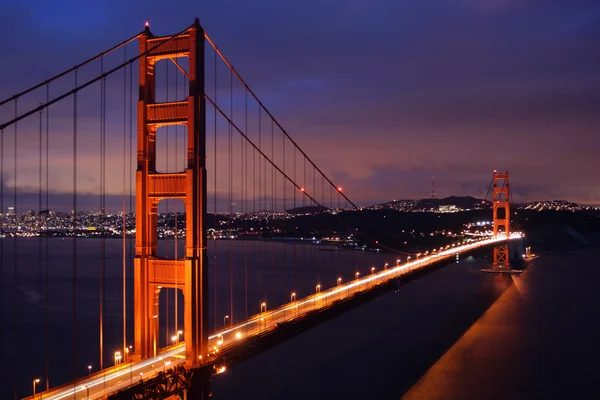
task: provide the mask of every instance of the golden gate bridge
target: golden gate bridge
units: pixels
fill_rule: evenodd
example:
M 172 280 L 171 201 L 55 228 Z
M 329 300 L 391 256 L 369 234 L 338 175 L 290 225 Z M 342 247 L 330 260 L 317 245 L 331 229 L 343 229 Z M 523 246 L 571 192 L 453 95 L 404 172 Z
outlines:
M 33 399 L 172 398 L 204 399 L 210 397 L 210 377 L 294 334 L 289 326 L 299 327 L 308 320 L 325 320 L 332 309 L 343 308 L 406 277 L 411 276 L 480 247 L 494 245 L 494 272 L 510 272 L 508 240 L 522 237 L 510 231 L 508 173 L 493 173 L 493 234 L 418 253 L 408 253 L 391 248 L 369 233 L 351 229 L 341 211 L 360 208 L 323 172 L 274 117 L 197 21 L 174 36 L 154 36 L 148 24 L 142 32 L 55 76 L 0 102 L 1 132 L 0 165 L 2 179 L 0 209 L 5 210 L 5 196 L 19 213 L 19 186 L 37 187 L 38 213 L 48 212 L 40 228 L 48 228 L 51 207 L 68 205 L 71 217 L 68 230 L 72 257 L 69 263 L 72 301 L 71 325 L 59 334 L 71 347 L 60 360 L 50 360 L 48 280 L 52 238 L 38 236 L 39 278 L 45 304 L 44 361 L 30 371 L 14 367 L 12 382 L 5 378 L 10 367 L 2 356 L 1 386 L 14 385 L 15 399 L 27 396 L 17 389 L 30 378 Z M 303 274 L 315 273 L 298 262 L 296 223 L 286 211 L 300 207 L 325 211 L 365 242 L 399 254 L 395 264 L 378 268 L 338 262 L 336 279 L 326 282 L 318 278 L 310 288 L 300 283 Z M 281 261 L 258 241 L 241 240 L 242 276 L 235 276 L 232 241 L 214 240 L 214 247 L 227 246 L 228 261 L 209 256 L 207 230 L 233 236 L 232 219 L 239 214 L 248 216 L 242 224 L 245 239 L 259 234 L 286 237 L 293 246 Z M 99 211 L 98 260 L 81 259 L 81 225 L 77 214 L 90 205 L 81 200 L 92 193 Z M 92 338 L 81 335 L 81 275 L 96 270 L 99 297 L 96 332 Z M 120 201 L 121 258 L 108 258 L 104 221 L 111 198 Z M 19 285 L 19 251 L 16 231 L 12 239 L 0 240 L 2 281 Z M 119 338 L 107 330 L 106 302 L 120 302 L 122 326 Z M 1 326 L 3 350 L 6 332 L 10 331 L 11 343 L 19 345 L 19 302 L 14 291 L 12 324 Z M 272 276 L 253 276 L 256 263 L 283 264 L 283 285 L 276 283 Z M 120 292 L 106 286 L 107 262 L 122 265 Z M 72 377 L 67 381 L 49 384 L 54 366 L 72 363 Z M 229 304 L 218 304 L 217 281 L 227 272 Z M 82 346 L 98 347 L 93 365 L 78 356 Z M 161 210 L 172 216 L 171 229 L 159 232 Z M 66 204 L 52 204 L 53 191 L 70 191 Z M 98 107 L 97 119 L 82 118 L 82 108 Z M 275 214 L 291 222 L 275 234 Z M 174 240 L 160 245 L 159 233 Z M 10 302 L 1 295 L 2 315 Z M 72 88 L 55 94 L 69 79 Z M 25 173 L 33 166 L 37 181 Z M 127 219 L 135 212 L 135 224 Z M 115 121 L 122 125 L 114 133 Z M 90 173 L 92 161 L 97 172 Z M 233 290 L 243 286 L 243 294 Z M 130 51 L 137 41 L 137 52 Z

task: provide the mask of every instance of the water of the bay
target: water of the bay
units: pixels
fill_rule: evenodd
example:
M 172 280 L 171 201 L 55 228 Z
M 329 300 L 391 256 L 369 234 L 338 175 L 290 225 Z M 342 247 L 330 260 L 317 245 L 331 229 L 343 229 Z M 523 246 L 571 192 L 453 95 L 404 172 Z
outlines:
M 18 239 L 0 239 L 1 280 L 0 335 L 2 345 L 0 399 L 14 398 L 15 387 L 19 398 L 31 394 L 33 378 L 41 378 L 37 391 L 46 387 L 46 359 L 50 387 L 87 375 L 89 364 L 95 372 L 99 368 L 100 272 L 104 263 L 103 355 L 105 368 L 114 364 L 114 352 L 122 349 L 123 306 L 122 297 L 123 241 L 118 239 L 106 239 L 103 247 L 101 239 L 71 238 L 44 238 Z M 317 245 L 290 239 L 281 242 L 222 240 L 208 242 L 209 277 L 209 318 L 211 331 L 259 312 L 262 301 L 271 308 L 289 301 L 292 292 L 296 292 L 298 299 L 314 292 L 319 283 L 323 289 L 335 285 L 339 275 L 345 281 L 353 278 L 356 271 L 366 275 L 372 266 L 381 269 L 384 263 L 396 263 L 394 254 L 344 250 L 331 245 Z M 160 296 L 160 347 L 170 344 L 175 331 L 174 310 L 174 290 L 162 289 Z M 126 241 L 127 309 L 127 343 L 133 345 L 132 290 L 132 259 L 133 241 Z M 160 240 L 159 255 L 171 258 L 176 254 L 174 240 Z M 181 293 L 178 298 L 178 328 L 183 325 L 183 297 Z M 180 258 L 184 253 L 184 242 L 180 239 L 177 253 Z
M 597 365 L 600 355 L 600 323 L 597 317 L 600 306 L 600 295 L 596 287 L 600 280 L 599 249 L 588 249 L 567 253 L 546 255 L 532 261 L 522 275 L 497 275 L 481 273 L 480 268 L 487 261 L 467 258 L 436 271 L 340 316 L 237 366 L 213 379 L 213 395 L 216 400 L 248 398 L 277 399 L 549 399 L 596 398 L 598 390 Z
M 585 250 L 542 257 L 531 262 L 522 275 L 500 276 L 479 272 L 489 261 L 468 257 L 403 286 L 398 292 L 386 294 L 231 369 L 213 379 L 214 399 L 260 398 L 264 399 L 337 398 L 357 399 L 440 398 L 448 399 L 511 398 L 568 398 L 585 396 L 593 390 L 595 365 L 600 353 L 596 340 L 600 335 L 600 326 L 594 317 L 600 301 L 594 286 L 600 276 L 596 267 L 599 250 Z M 32 393 L 32 378 L 43 378 L 37 389 L 44 387 L 46 353 L 48 357 L 51 387 L 86 373 L 88 365 L 98 366 L 98 345 L 100 240 L 78 238 L 74 260 L 72 239 L 48 239 L 49 257 L 39 258 L 40 243 L 45 255 L 45 242 L 37 239 L 3 239 L 1 333 L 3 338 L 1 399 L 13 399 L 15 386 L 20 397 Z M 265 296 L 269 307 L 288 301 L 293 290 L 299 297 L 314 292 L 316 284 L 334 285 L 338 275 L 350 280 L 357 270 L 366 275 L 373 264 L 381 269 L 384 262 L 395 263 L 394 254 L 365 253 L 304 244 L 293 246 L 288 242 L 210 241 L 209 245 L 210 313 L 211 329 L 229 321 L 223 317 L 230 314 L 230 259 L 232 266 L 235 322 L 246 317 L 246 277 L 248 281 L 248 314 L 257 313 Z M 106 240 L 105 308 L 104 329 L 105 365 L 112 365 L 112 353 L 120 348 L 122 339 L 122 241 Z M 164 346 L 174 328 L 172 310 L 166 331 L 166 302 L 173 306 L 173 291 L 161 292 L 161 339 Z M 76 360 L 73 356 L 73 265 L 77 273 Z M 173 256 L 173 242 L 161 241 L 161 254 Z M 46 258 L 48 262 L 48 308 L 45 296 Z M 213 286 L 216 268 L 217 292 L 215 314 Z M 131 285 L 131 267 L 127 256 L 128 289 Z M 132 322 L 129 317 L 127 341 L 131 343 Z M 131 297 L 127 309 L 131 318 Z

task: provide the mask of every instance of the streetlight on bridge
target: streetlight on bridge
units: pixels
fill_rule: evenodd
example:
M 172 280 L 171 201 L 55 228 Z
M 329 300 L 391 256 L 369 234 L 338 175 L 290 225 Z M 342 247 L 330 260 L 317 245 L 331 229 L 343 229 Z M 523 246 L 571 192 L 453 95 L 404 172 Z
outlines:
M 35 400 L 36 388 L 36 384 L 40 382 L 40 378 L 37 378 L 33 379 L 33 397 Z
M 290 302 L 294 302 L 296 298 L 296 293 L 294 292 L 292 292 L 290 298 Z
M 316 286 L 316 293 L 319 293 L 321 288 L 321 286 L 322 285 L 318 284 Z
M 263 313 L 261 312 L 266 312 L 267 308 L 266 302 L 262 302 L 264 303 L 261 303 L 261 307 L 260 312 Z
M 229 319 L 229 315 L 225 315 L 223 321 L 224 322 L 223 326 L 225 329 L 226 325 L 226 321 Z
M 374 267 L 371 267 L 371 274 L 373 274 L 375 269 Z
M 88 365 L 87 367 L 88 371 L 88 376 L 91 376 L 92 365 Z
M 339 286 L 341 284 L 342 280 L 341 276 L 340 278 L 339 276 L 337 279 L 337 285 Z

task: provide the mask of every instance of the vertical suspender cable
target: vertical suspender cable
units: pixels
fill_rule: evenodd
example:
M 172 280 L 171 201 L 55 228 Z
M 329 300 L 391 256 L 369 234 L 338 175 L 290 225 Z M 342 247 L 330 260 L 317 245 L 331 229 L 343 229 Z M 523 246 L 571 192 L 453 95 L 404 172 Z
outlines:
M 127 262 L 126 241 L 126 224 L 127 206 L 126 202 L 127 198 L 126 189 L 126 147 L 127 129 L 126 125 L 127 111 L 127 73 L 126 68 L 123 68 L 123 171 L 122 175 L 123 181 L 122 186 L 123 192 L 122 199 L 123 203 L 122 220 L 122 300 L 123 322 L 123 358 L 128 354 L 127 343 L 127 333 L 126 318 L 127 314 L 126 309 L 127 300 L 126 295 L 126 266 Z M 126 46 L 124 46 L 124 63 L 127 59 L 127 55 Z
M 38 188 L 38 221 L 41 220 L 42 210 L 42 153 L 43 141 L 42 137 L 43 133 L 43 111 L 40 111 L 39 118 L 39 165 Z M 42 247 L 42 243 L 43 239 L 40 233 L 38 233 L 38 257 L 39 279 L 39 293 L 42 294 L 42 273 L 43 267 Z M 46 360 L 48 356 L 48 350 L 46 341 L 44 339 L 44 356 Z M 45 332 L 48 328 L 45 326 Z
M 271 202 L 272 226 L 271 228 L 274 233 L 275 229 L 275 220 L 276 222 L 275 214 L 276 210 L 275 209 L 275 192 L 276 194 L 275 185 L 275 170 L 273 166 L 271 166 L 272 173 L 271 174 L 271 187 L 272 191 Z M 273 161 L 275 161 L 274 152 L 274 130 L 273 121 L 271 118 L 271 157 Z M 273 265 L 276 269 L 277 261 L 277 253 L 274 247 L 272 251 L 273 255 Z M 272 239 L 272 246 L 276 246 Z M 271 235 L 273 238 L 274 234 L 272 233 Z M 284 314 L 285 316 L 285 309 Z
M 38 150 L 39 150 L 38 167 L 38 219 L 41 218 L 42 206 L 42 142 L 43 120 L 43 109 L 39 113 L 39 121 Z M 42 291 L 42 237 L 38 235 L 38 290 L 40 294 Z
M 77 326 L 76 322 L 77 312 L 77 248 L 76 240 L 77 218 L 77 92 L 75 92 L 73 96 L 73 109 L 74 113 L 73 128 L 73 209 L 72 213 L 73 235 L 73 310 L 73 382 L 74 380 L 73 388 L 74 394 L 76 391 L 77 369 Z M 77 87 L 77 80 L 78 70 L 75 70 L 75 87 Z
M 217 207 L 217 141 L 217 110 L 216 106 L 217 102 L 217 54 L 215 51 L 214 66 L 214 94 L 215 98 L 214 115 L 214 149 L 213 153 L 214 161 L 214 194 L 213 192 L 214 200 L 214 229 L 216 230 L 218 226 Z M 217 324 L 217 259 L 218 241 L 215 236 L 214 247 L 213 278 L 214 304 L 214 330 L 216 330 L 218 325 Z
M 17 289 L 19 284 L 18 281 L 18 274 L 17 267 L 18 263 L 17 234 L 16 227 L 13 242 L 13 246 L 14 250 L 13 259 L 14 281 L 13 294 L 13 308 L 14 306 L 13 315 L 13 322 L 14 328 L 13 332 L 15 339 L 15 346 L 20 347 L 17 315 L 18 305 Z M 13 162 L 14 166 L 14 189 L 13 193 L 14 213 L 15 218 L 19 218 L 19 208 L 17 202 L 17 154 L 18 132 L 17 123 L 14 124 L 14 158 Z M 15 364 L 14 369 L 14 377 L 20 377 L 19 364 Z M 18 100 L 15 98 L 15 105 L 14 109 L 16 118 L 18 114 Z M 14 385 L 15 399 L 17 396 L 17 378 L 14 381 Z
M 229 127 L 229 197 L 230 227 L 231 233 L 233 230 L 233 130 L 230 122 Z M 229 243 L 229 276 L 230 312 L 230 319 L 233 319 L 233 258 L 232 241 L 230 238 Z M 230 117 L 233 121 L 233 71 L 230 74 Z
M 44 312 L 45 328 L 45 346 L 46 350 L 45 359 L 45 370 L 46 390 L 49 390 L 50 386 L 49 379 L 49 334 L 48 336 L 49 328 L 48 326 L 49 314 L 49 239 L 46 235 L 45 240 L 45 308 Z M 49 123 L 50 107 L 46 107 L 46 129 L 45 148 L 46 152 L 45 163 L 45 208 L 46 212 L 49 212 Z M 49 102 L 50 94 L 50 89 L 49 84 L 46 87 L 46 102 Z
M 287 201 L 287 187 L 287 183 L 285 178 L 286 170 L 286 139 L 285 135 L 282 135 L 282 141 L 283 169 L 282 184 L 283 188 L 282 192 L 283 198 L 282 205 L 283 207 L 282 212 L 286 215 Z M 284 218 L 282 233 L 283 253 L 283 258 L 284 262 L 283 264 L 284 288 L 287 284 L 287 247 L 285 244 L 285 238 L 287 226 L 287 218 Z M 294 280 L 292 279 L 293 284 L 292 288 L 292 292 L 296 292 L 296 288 Z
M 262 161 L 261 157 L 258 157 L 259 173 L 259 178 L 258 176 L 259 184 L 259 195 L 258 202 L 259 214 L 263 213 L 262 212 L 262 198 L 263 194 L 262 189 Z M 259 150 L 262 150 L 262 118 L 261 109 L 259 106 L 258 111 L 259 111 L 258 116 L 258 146 Z M 268 283 L 268 279 L 263 279 L 264 289 L 264 297 L 263 302 L 266 303 L 266 295 Z M 267 241 L 263 240 L 263 265 L 267 264 L 266 263 L 266 242 Z M 262 217 L 259 219 L 262 220 Z
M 295 213 L 292 217 L 292 224 L 293 250 L 292 271 L 293 269 L 292 277 L 294 287 L 296 284 L 296 239 L 296 229 L 297 217 L 298 215 L 296 211 L 297 206 L 296 201 L 297 192 L 296 188 L 293 188 L 293 208 Z M 293 181 L 297 183 L 296 170 L 296 152 L 295 148 L 292 148 L 293 152 Z
M 257 207 L 257 197 L 256 193 L 257 189 L 256 180 L 256 175 L 257 171 L 256 164 L 256 149 L 253 148 L 252 157 L 253 155 L 253 163 L 252 161 L 253 169 L 253 205 L 253 213 L 256 217 Z M 257 286 L 260 293 L 261 289 L 261 273 L 253 273 L 253 280 L 258 280 Z M 253 265 L 256 265 L 257 255 L 257 249 L 256 240 L 253 243 Z M 260 220 L 259 218 L 256 226 L 258 238 L 262 237 L 262 232 L 260 228 Z M 254 272 L 257 269 L 253 269 Z
M 245 173 L 245 179 L 242 180 L 245 184 L 244 207 L 242 212 L 244 213 L 245 217 L 245 232 L 247 232 L 247 216 L 246 205 L 248 188 L 247 175 L 248 166 L 247 163 L 248 159 L 247 150 L 247 141 L 243 141 L 243 144 L 245 144 L 245 164 L 243 170 Z M 244 256 L 245 260 L 245 299 L 245 319 L 248 320 L 248 259 L 246 251 L 243 251 Z M 248 134 L 248 92 L 245 88 L 245 130 L 246 134 Z
M 102 223 L 100 231 L 100 257 L 99 298 L 100 296 L 99 305 L 99 369 L 103 370 L 103 323 L 104 301 L 104 279 L 105 241 L 103 225 L 104 215 L 104 199 L 103 195 L 104 191 L 104 143 L 105 121 L 105 79 L 102 79 L 101 83 L 100 108 L 100 222 Z M 101 75 L 103 72 L 103 58 L 101 58 Z

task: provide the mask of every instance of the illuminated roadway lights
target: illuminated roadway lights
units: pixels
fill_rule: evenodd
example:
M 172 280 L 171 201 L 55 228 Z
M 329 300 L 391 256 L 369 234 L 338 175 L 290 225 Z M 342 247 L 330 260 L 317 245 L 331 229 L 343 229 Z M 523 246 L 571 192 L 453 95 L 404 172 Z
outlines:
M 318 284 L 316 286 L 316 293 L 319 293 L 321 288 L 321 286 L 322 285 Z
M 88 365 L 87 367 L 88 371 L 88 377 L 91 376 L 92 365 Z
M 296 298 L 296 293 L 294 292 L 292 292 L 290 296 L 290 302 L 294 302 Z
M 168 367 L 171 363 L 171 361 L 167 361 L 165 360 L 164 364 L 164 368 L 163 372 L 165 372 L 166 374 L 167 365 Z
M 33 398 L 35 398 L 36 390 L 36 384 L 40 382 L 40 378 L 37 378 L 33 379 Z
M 337 279 L 337 284 L 338 286 L 341 285 L 342 279 L 343 278 L 339 277 Z
M 261 306 L 260 311 L 262 313 L 267 311 L 267 307 L 266 302 L 262 302 L 264 303 L 261 303 L 260 308 Z
M 407 258 L 407 263 L 409 263 L 411 258 L 409 255 Z
M 384 265 L 384 268 L 386 271 L 389 264 L 386 262 Z
M 357 281 L 358 281 L 360 273 L 358 272 L 356 272 L 355 275 Z
M 421 255 L 421 253 L 417 253 L 416 256 L 417 261 Z
M 375 268 L 373 267 L 371 267 L 371 274 L 374 274 Z
M 226 322 L 229 318 L 229 315 L 225 315 L 223 321 L 224 322 L 223 325 L 224 329 L 227 325 Z

